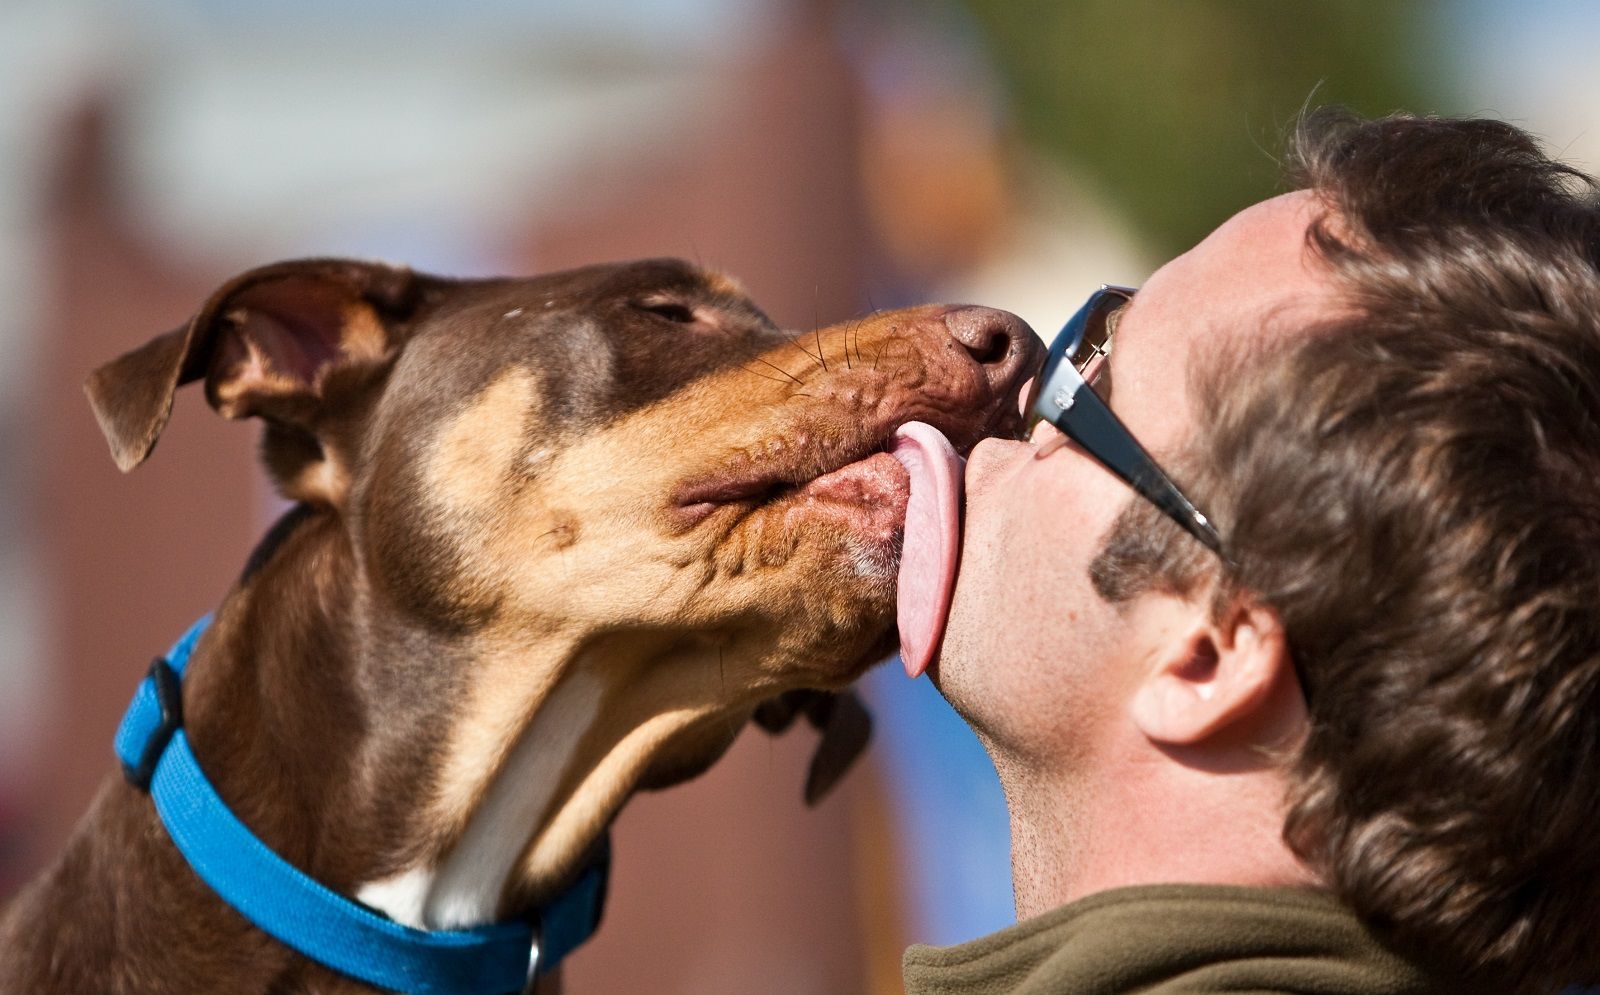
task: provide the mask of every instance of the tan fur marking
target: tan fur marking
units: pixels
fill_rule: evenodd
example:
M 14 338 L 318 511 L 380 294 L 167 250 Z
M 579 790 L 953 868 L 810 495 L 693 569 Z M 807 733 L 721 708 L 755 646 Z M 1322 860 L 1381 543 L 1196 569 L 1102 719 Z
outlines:
M 437 805 L 448 835 L 460 831 L 486 791 L 528 722 L 562 675 L 562 661 L 572 656 L 571 648 L 551 641 L 528 646 L 510 645 L 479 657 L 474 666 L 474 685 L 462 714 L 472 718 L 457 722 L 452 729 Z M 507 689 L 521 689 L 521 694 L 507 693 Z
M 538 396 L 532 372 L 524 368 L 514 368 L 496 378 L 469 407 L 438 434 L 427 470 L 431 496 L 449 511 L 470 511 L 490 505 L 499 499 L 515 460 L 522 450 L 528 419 L 535 415 Z
M 251 412 L 248 406 L 251 396 L 292 394 L 303 386 L 295 380 L 274 369 L 258 345 L 247 336 L 241 336 L 247 356 L 215 386 L 216 408 L 220 414 L 229 419 L 244 417 Z
M 574 856 L 589 844 L 636 785 L 640 774 L 677 734 L 720 710 L 715 704 L 692 709 L 684 708 L 654 716 L 635 728 L 609 730 L 615 746 L 601 757 L 578 757 L 567 777 L 581 771 L 582 779 L 571 796 L 560 801 L 557 811 L 545 814 L 543 828 L 521 862 L 521 876 L 538 890 L 555 884 L 558 875 L 569 869 Z
M 325 458 L 311 464 L 293 481 L 285 481 L 282 488 L 286 496 L 298 500 L 338 504 L 348 492 L 350 484 L 349 474 L 342 464 L 331 451 L 325 451 Z
M 710 272 L 706 278 L 706 284 L 712 291 L 720 295 L 732 297 L 744 297 L 749 296 L 740 283 L 728 275 L 718 272 Z
M 371 307 L 363 303 L 353 302 L 345 307 L 342 312 L 343 323 L 341 339 L 341 347 L 346 357 L 352 360 L 380 360 L 388 351 L 388 334 Z

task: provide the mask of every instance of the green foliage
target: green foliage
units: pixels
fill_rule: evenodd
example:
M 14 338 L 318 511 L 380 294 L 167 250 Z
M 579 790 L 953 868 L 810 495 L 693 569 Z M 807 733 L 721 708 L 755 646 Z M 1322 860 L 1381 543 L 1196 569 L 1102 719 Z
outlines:
M 1370 116 L 1398 109 L 1427 112 L 1433 64 L 1418 61 L 1427 4 L 1351 0 L 965 0 L 1010 91 L 1021 128 L 1032 144 L 1063 162 L 1109 197 L 1160 251 L 1184 250 L 1239 207 L 1283 190 L 1276 158 L 1291 122 L 1305 104 L 1341 103 Z

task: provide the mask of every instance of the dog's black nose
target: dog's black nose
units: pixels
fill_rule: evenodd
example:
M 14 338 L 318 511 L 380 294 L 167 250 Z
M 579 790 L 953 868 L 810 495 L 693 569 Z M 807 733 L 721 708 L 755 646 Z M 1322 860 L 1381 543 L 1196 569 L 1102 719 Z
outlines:
M 1041 357 L 1042 344 L 1029 326 L 1020 318 L 1006 311 L 980 306 L 964 305 L 950 309 L 943 318 L 953 337 L 980 367 L 992 390 L 997 394 L 1003 394 L 1017 388 L 1035 369 Z

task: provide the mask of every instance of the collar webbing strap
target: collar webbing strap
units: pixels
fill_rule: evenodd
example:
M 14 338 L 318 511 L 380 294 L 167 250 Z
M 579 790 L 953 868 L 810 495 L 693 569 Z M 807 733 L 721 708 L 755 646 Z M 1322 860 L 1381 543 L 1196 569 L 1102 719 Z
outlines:
M 210 621 L 209 615 L 195 624 L 140 684 L 117 733 L 115 747 L 130 782 L 151 793 L 157 813 L 175 845 L 201 879 L 228 904 L 263 931 L 315 961 L 366 983 L 414 995 L 495 995 L 522 990 L 534 966 L 544 974 L 592 934 L 601 916 L 609 860 L 605 850 L 568 890 L 540 911 L 539 924 L 515 920 L 464 930 L 425 931 L 400 924 L 322 886 L 273 852 L 234 815 L 202 772 L 183 731 L 179 683 L 193 648 Z

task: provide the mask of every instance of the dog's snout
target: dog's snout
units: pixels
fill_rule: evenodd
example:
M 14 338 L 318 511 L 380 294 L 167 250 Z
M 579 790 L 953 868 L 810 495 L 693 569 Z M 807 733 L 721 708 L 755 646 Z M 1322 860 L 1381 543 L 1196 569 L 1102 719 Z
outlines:
M 1010 312 L 979 306 L 961 306 L 949 310 L 944 317 L 945 324 L 952 336 L 979 367 L 994 393 L 1002 394 L 1015 388 L 1032 370 L 1038 359 L 1039 343 L 1037 337 L 1024 321 Z

